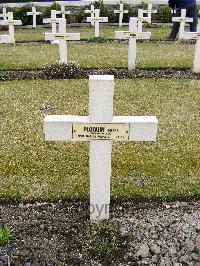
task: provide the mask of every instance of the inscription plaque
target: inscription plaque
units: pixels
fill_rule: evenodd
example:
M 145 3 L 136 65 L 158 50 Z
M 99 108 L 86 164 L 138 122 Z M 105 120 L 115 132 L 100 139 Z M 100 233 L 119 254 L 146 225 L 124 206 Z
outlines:
M 141 33 L 135 32 L 136 33 L 132 32 L 127 32 L 129 31 L 125 32 L 124 31 L 124 35 L 126 39 L 135 38 L 141 38 Z
M 75 123 L 73 124 L 72 133 L 72 138 L 76 140 L 89 140 L 93 139 L 100 140 L 115 140 L 128 141 L 129 137 L 129 125 L 127 124 L 112 124 L 92 123 L 83 123 L 85 124 L 79 123 Z

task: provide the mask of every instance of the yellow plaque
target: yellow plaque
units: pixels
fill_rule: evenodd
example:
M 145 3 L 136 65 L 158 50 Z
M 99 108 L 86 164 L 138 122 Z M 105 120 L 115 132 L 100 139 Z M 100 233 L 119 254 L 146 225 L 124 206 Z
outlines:
M 137 32 L 133 33 L 135 32 L 130 32 L 126 31 L 128 32 L 124 32 L 124 35 L 126 39 L 135 38 L 140 38 L 141 36 L 141 34 Z
M 68 34 L 60 35 L 62 34 L 58 34 L 54 35 L 55 40 L 59 39 L 57 40 L 61 39 L 68 40 L 70 39 L 70 35 Z
M 72 138 L 76 140 L 95 140 L 93 139 L 100 140 L 108 140 L 123 141 L 127 141 L 129 138 L 129 124 L 112 124 L 92 123 L 83 123 L 85 124 L 79 123 L 74 123 L 73 125 L 72 134 Z

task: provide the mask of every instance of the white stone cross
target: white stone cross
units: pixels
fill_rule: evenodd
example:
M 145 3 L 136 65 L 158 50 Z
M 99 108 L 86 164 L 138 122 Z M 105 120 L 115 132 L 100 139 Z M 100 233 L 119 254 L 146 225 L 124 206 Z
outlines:
M 95 37 L 99 37 L 99 23 L 102 22 L 108 22 L 108 17 L 100 17 L 100 11 L 99 9 L 95 9 L 95 15 L 92 19 L 92 17 L 87 17 L 87 22 L 94 22 L 95 26 Z
M 66 11 L 65 9 L 65 5 L 61 5 L 61 11 L 56 11 L 56 14 L 61 14 L 63 19 L 65 19 L 65 15 L 69 15 L 71 12 L 70 11 Z
M 128 57 L 128 70 L 130 71 L 135 69 L 136 59 L 136 40 L 139 39 L 150 39 L 151 33 L 152 32 L 145 32 L 139 31 L 138 26 L 138 19 L 133 17 L 131 17 L 129 23 L 129 31 L 115 31 L 115 39 L 127 39 L 129 40 Z
M 123 16 L 124 13 L 128 13 L 128 10 L 124 10 L 123 8 L 123 4 L 120 4 L 120 9 L 118 10 L 114 10 L 115 15 L 116 14 L 119 13 L 119 27 L 121 27 L 122 26 Z
M 44 126 L 45 140 L 50 141 L 69 141 L 73 140 L 80 141 L 90 141 L 89 154 L 90 191 L 90 220 L 101 220 L 109 218 L 110 190 L 111 166 L 112 141 L 156 141 L 157 127 L 158 122 L 156 116 L 113 116 L 114 75 L 94 75 L 89 77 L 89 116 L 59 115 L 47 115 L 44 120 Z
M 0 14 L 0 17 L 4 18 L 2 19 L 5 20 L 7 19 L 7 16 L 6 7 L 3 7 L 3 12 L 4 13 Z
M 85 13 L 87 13 L 91 14 L 91 18 L 94 18 L 95 10 L 95 8 L 93 4 L 92 3 L 89 10 L 85 10 Z M 94 26 L 94 22 L 92 20 L 91 25 Z
M 33 16 L 33 28 L 36 28 L 36 23 L 37 25 L 36 20 L 36 16 L 42 14 L 41 12 L 36 12 L 36 7 L 33 6 L 32 8 L 32 12 L 27 12 L 27 15 L 30 16 L 30 15 Z
M 59 19 L 59 33 L 45 33 L 45 40 L 48 41 L 59 41 L 59 47 L 60 57 L 60 61 L 58 61 L 62 64 L 63 63 L 67 64 L 68 63 L 67 54 L 67 42 L 65 41 L 72 40 L 80 40 L 80 33 L 66 33 L 66 19 Z
M 43 23 L 46 24 L 50 23 L 52 27 L 52 33 L 56 33 L 56 24 L 58 24 L 58 22 L 59 22 L 57 17 L 56 16 L 56 12 L 58 11 L 54 10 L 51 10 L 51 18 L 45 18 L 43 19 Z
M 147 10 L 143 10 L 143 13 L 147 14 L 147 17 L 150 18 L 150 24 L 151 22 L 151 14 L 153 13 L 157 13 L 157 10 L 156 9 L 152 9 L 152 4 L 148 4 L 148 6 Z
M 178 36 L 179 41 L 181 39 L 183 39 L 183 35 L 185 30 L 185 23 L 188 22 L 193 22 L 193 18 L 186 17 L 186 9 L 181 9 L 181 17 L 172 17 L 172 21 L 175 22 L 179 22 L 180 24 L 179 33 L 179 38 Z
M 142 9 L 138 9 L 138 31 L 142 32 L 143 24 L 143 22 L 150 23 L 151 23 L 151 17 L 144 16 L 145 11 Z
M 183 39 L 191 39 L 196 40 L 195 50 L 194 54 L 193 65 L 193 72 L 198 73 L 200 73 L 200 20 L 199 18 L 197 28 L 197 32 L 184 32 L 183 35 Z
M 9 28 L 9 35 L 4 35 L 0 36 L 0 43 L 15 43 L 14 30 L 14 26 L 18 25 L 22 25 L 22 21 L 20 20 L 14 20 L 13 17 L 13 12 L 8 12 L 7 15 L 7 19 L 5 20 L 0 21 L 0 25 L 8 26 Z

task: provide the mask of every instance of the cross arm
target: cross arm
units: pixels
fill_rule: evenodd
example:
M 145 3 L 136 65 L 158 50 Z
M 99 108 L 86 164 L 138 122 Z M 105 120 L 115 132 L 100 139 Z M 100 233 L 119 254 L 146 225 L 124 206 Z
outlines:
M 94 14 L 96 12 L 93 10 L 85 10 L 85 13 L 89 13 Z
M 140 18 L 139 16 L 138 21 L 149 23 L 151 23 L 151 18 L 149 17 L 142 17 Z
M 64 11 L 60 10 L 62 11 L 56 11 L 57 16 L 58 15 L 61 14 L 65 14 L 68 15 L 72 12 L 68 11 Z
M 87 125 L 89 122 L 89 117 L 85 116 L 60 115 L 59 115 L 47 115 L 44 120 L 44 128 L 45 140 L 50 141 L 65 141 L 72 140 L 72 135 L 73 123 L 82 123 Z M 129 124 L 129 141 L 156 141 L 157 127 L 158 121 L 155 116 L 114 116 L 111 124 Z
M 0 25 L 6 25 L 4 26 L 9 25 L 16 25 L 17 26 L 18 25 L 22 25 L 22 21 L 20 20 L 11 20 L 13 21 L 7 20 L 2 20 L 1 22 L 0 20 Z
M 59 20 L 58 19 L 44 18 L 43 21 L 44 24 L 51 23 L 59 23 Z
M 183 39 L 189 40 L 193 39 L 194 40 L 200 39 L 200 32 L 184 32 L 183 35 Z
M 39 15 L 43 13 L 40 12 L 27 12 L 27 15 Z
M 93 17 L 87 17 L 87 22 L 108 22 L 108 17 L 97 17 L 99 18 Z
M 172 22 L 193 22 L 193 18 L 185 17 L 186 18 L 176 17 L 172 17 Z
M 0 35 L 0 43 L 7 43 L 11 42 L 11 40 L 10 35 Z
M 128 13 L 128 10 L 114 10 L 115 15 L 116 14 L 121 13 Z
M 150 39 L 151 36 L 151 32 L 137 32 L 121 31 L 115 31 L 115 39 L 128 39 L 132 38 L 141 39 Z

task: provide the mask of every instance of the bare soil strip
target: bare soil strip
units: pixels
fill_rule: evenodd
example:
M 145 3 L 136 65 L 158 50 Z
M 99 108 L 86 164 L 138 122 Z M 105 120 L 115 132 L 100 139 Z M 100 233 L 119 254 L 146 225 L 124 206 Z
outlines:
M 47 68 L 31 70 L 20 70 L 0 71 L 0 81 L 17 80 L 27 80 L 50 79 L 67 79 L 71 78 L 75 79 L 88 78 L 89 75 L 113 75 L 117 78 L 161 78 L 172 79 L 170 78 L 177 79 L 200 79 L 200 73 L 193 73 L 191 69 L 176 69 L 172 68 L 164 69 L 137 69 L 133 71 L 129 71 L 125 68 L 112 68 L 90 69 L 80 69 L 72 66 L 64 65 L 58 66 L 60 65 L 54 65 Z

